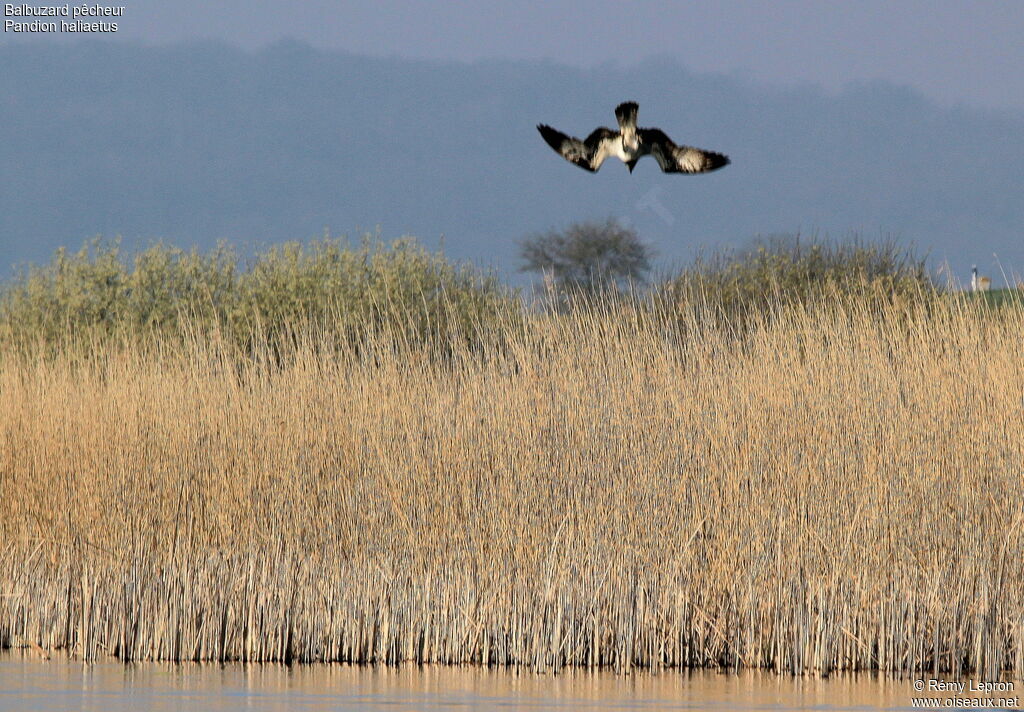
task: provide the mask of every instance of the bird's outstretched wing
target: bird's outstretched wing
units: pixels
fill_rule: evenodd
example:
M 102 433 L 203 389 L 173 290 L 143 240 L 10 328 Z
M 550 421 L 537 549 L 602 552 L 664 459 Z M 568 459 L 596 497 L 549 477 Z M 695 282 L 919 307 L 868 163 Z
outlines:
M 676 145 L 662 130 L 654 128 L 643 128 L 638 130 L 641 144 L 657 161 L 664 173 L 700 173 L 712 171 L 729 164 L 729 158 L 722 154 L 693 147 Z
M 591 172 L 596 172 L 610 152 L 609 147 L 610 141 L 616 134 L 609 129 L 604 127 L 597 128 L 583 141 L 560 132 L 547 125 L 541 124 L 536 127 L 547 143 L 557 152 L 567 160 Z

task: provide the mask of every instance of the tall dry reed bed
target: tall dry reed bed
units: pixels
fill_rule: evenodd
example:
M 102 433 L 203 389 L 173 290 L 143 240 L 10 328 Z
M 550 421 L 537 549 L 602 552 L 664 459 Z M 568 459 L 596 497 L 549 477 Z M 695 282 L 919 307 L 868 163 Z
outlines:
M 327 349 L 309 332 L 288 356 L 267 365 L 206 338 L 72 349 L 61 355 L 6 354 L 0 365 L 0 644 L 67 648 L 86 658 L 110 654 L 125 659 L 482 663 L 550 670 L 568 666 L 758 666 L 799 673 L 851 669 L 1013 671 L 1024 669 L 1023 311 L 986 311 L 960 304 L 875 308 L 834 300 L 817 306 L 786 309 L 738 330 L 686 316 L 670 322 L 631 305 L 507 321 L 471 350 L 459 339 L 440 350 L 372 336 L 356 351 Z

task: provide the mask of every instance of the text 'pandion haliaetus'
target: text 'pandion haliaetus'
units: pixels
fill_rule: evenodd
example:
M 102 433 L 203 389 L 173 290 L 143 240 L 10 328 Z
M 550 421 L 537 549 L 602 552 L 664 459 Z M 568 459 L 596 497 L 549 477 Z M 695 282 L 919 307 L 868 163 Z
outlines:
M 620 131 L 615 132 L 605 127 L 598 127 L 584 140 L 569 136 L 541 123 L 536 127 L 549 145 L 567 160 L 591 172 L 596 172 L 608 156 L 615 156 L 625 162 L 631 172 L 640 158 L 646 155 L 653 155 L 664 173 L 702 173 L 712 171 L 729 164 L 729 158 L 723 154 L 674 144 L 664 132 L 656 128 L 637 128 L 638 103 L 626 102 L 619 105 L 615 111 Z

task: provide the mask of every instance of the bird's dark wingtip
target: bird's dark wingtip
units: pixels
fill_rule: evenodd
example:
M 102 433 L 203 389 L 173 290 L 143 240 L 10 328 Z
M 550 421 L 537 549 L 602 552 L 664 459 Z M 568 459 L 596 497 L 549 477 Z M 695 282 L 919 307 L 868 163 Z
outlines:
M 549 126 L 544 124 L 538 124 L 537 128 L 544 139 L 555 151 L 561 152 L 561 148 L 564 140 L 566 139 L 565 135 Z

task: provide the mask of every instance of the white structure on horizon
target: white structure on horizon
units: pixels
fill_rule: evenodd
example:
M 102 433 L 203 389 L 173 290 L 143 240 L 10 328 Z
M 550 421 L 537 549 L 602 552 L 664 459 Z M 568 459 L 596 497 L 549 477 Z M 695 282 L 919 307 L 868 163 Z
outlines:
M 989 291 L 991 287 L 991 279 L 986 276 L 979 276 L 976 265 L 972 265 L 971 291 Z

